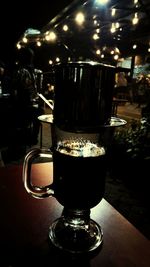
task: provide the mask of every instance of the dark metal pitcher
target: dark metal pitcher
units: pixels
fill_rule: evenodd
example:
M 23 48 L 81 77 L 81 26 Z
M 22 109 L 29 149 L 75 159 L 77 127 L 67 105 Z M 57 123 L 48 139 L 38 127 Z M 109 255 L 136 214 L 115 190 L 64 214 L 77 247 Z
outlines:
M 61 129 L 69 131 L 86 132 L 90 131 L 95 132 L 103 125 L 108 124 L 111 117 L 112 102 L 112 98 L 113 90 L 115 79 L 115 67 L 108 65 L 95 62 L 71 62 L 69 63 L 62 63 L 55 66 L 55 102 L 54 115 L 54 123 Z

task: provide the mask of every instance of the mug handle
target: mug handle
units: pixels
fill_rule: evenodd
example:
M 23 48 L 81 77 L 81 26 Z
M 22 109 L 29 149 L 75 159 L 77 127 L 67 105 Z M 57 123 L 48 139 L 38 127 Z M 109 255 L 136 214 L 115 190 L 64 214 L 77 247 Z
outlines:
M 42 186 L 44 187 L 37 186 L 32 184 L 31 175 L 31 169 L 32 163 L 37 157 L 44 158 L 48 158 L 52 159 L 52 152 L 48 150 L 36 148 L 34 149 L 33 149 L 26 154 L 23 165 L 23 171 L 22 175 L 24 186 L 27 192 L 36 198 L 44 198 L 55 195 L 54 194 L 54 190 L 52 189 L 52 185 Z

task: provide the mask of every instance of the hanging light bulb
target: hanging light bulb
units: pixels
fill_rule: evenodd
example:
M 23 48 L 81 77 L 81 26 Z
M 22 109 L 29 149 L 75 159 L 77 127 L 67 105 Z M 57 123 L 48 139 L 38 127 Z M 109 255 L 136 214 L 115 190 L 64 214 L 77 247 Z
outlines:
M 66 25 L 63 25 L 63 29 L 64 31 L 68 31 L 68 25 L 64 24 Z
M 114 60 L 118 60 L 119 59 L 119 55 L 117 54 L 115 55 L 114 56 Z
M 111 50 L 110 54 L 113 55 L 114 55 L 115 51 L 114 53 L 114 50 Z
M 19 43 L 17 43 L 16 47 L 18 48 L 16 49 L 21 49 L 21 44 Z
M 94 19 L 93 24 L 96 25 L 98 24 L 96 23 L 98 23 L 96 19 Z
M 83 13 L 81 12 L 77 13 L 77 14 L 75 18 L 76 22 L 78 25 L 82 25 L 85 19 L 85 17 Z
M 46 40 L 49 41 L 55 41 L 57 36 L 56 35 L 52 30 L 51 32 L 47 32 L 46 36 L 45 37 Z
M 56 57 L 56 62 L 60 62 L 60 58 L 58 57 Z
M 99 32 L 100 34 L 100 29 L 98 27 L 96 30 L 97 35 Z
M 97 55 L 100 55 L 101 53 L 100 49 L 97 49 L 96 52 Z
M 40 47 L 41 46 L 41 42 L 39 41 L 37 41 L 37 46 Z
M 115 28 L 119 29 L 118 28 L 120 27 L 120 23 L 118 22 L 115 23 Z
M 114 33 L 116 30 L 116 28 L 115 23 L 112 23 L 110 31 L 112 32 L 110 33 Z
M 22 38 L 24 39 L 22 39 L 24 43 L 27 43 L 28 41 L 29 40 L 25 37 Z
M 136 12 L 133 19 L 132 20 L 132 24 L 135 25 L 139 22 L 138 13 Z
M 95 40 L 99 39 L 99 37 L 97 33 L 94 33 L 93 36 L 94 41 Z
M 111 13 L 112 16 L 114 17 L 116 14 L 116 9 L 114 8 L 112 8 Z

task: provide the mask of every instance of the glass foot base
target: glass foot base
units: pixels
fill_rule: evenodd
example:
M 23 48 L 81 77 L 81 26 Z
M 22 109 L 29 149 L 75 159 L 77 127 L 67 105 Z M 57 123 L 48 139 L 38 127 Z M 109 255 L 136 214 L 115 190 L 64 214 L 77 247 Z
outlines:
M 91 252 L 95 250 L 102 244 L 103 238 L 103 234 L 101 228 L 96 222 L 91 219 L 89 220 L 88 224 L 84 224 L 80 225 L 76 224 L 77 225 L 73 224 L 72 225 L 66 221 L 64 217 L 62 217 L 53 222 L 53 223 L 50 227 L 49 232 L 49 236 L 50 240 L 54 246 L 58 248 L 67 252 L 74 253 L 82 253 Z

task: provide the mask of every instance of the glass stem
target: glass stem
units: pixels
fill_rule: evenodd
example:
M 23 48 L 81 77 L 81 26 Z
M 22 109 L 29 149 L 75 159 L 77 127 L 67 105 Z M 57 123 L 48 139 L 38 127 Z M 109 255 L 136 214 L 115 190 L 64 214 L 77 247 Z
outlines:
M 71 226 L 72 227 L 74 226 L 76 230 L 79 226 L 81 228 L 83 225 L 85 228 L 85 224 L 88 227 L 90 219 L 90 210 L 73 210 L 65 208 L 64 207 L 63 213 L 62 215 L 64 216 L 66 223 L 67 224 Z

